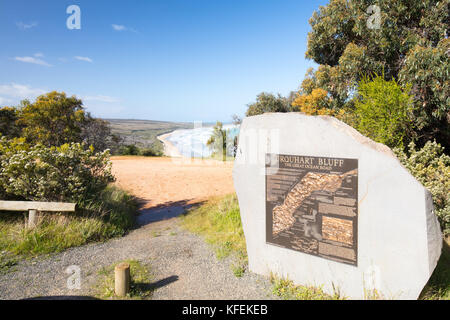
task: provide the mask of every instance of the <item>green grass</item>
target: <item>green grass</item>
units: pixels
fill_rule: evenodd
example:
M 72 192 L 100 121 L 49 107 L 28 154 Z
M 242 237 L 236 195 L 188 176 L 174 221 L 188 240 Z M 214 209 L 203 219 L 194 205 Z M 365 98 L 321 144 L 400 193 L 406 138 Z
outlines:
M 0 269 L 5 271 L 7 266 L 18 257 L 31 257 L 39 255 L 60 252 L 68 248 L 82 245 L 90 242 L 101 241 L 124 235 L 133 225 L 137 209 L 137 204 L 133 197 L 121 190 L 113 186 L 109 186 L 101 194 L 98 199 L 80 204 L 80 208 L 74 213 L 57 214 L 43 213 L 37 227 L 33 229 L 25 229 L 25 219 L 21 213 L 5 213 L 0 220 Z
M 223 197 L 211 199 L 204 204 L 196 208 L 190 209 L 182 219 L 182 224 L 187 230 L 200 235 L 215 248 L 216 254 L 218 258 L 224 258 L 230 256 L 237 257 L 231 268 L 236 277 L 241 277 L 244 273 L 247 266 L 247 259 L 245 239 L 241 223 L 239 206 L 235 194 Z M 444 241 L 444 247 L 441 257 L 435 270 L 428 283 L 421 294 L 420 299 L 431 299 L 435 300 L 439 299 L 450 300 L 450 247 L 448 241 Z M 292 281 L 286 279 L 282 279 L 272 276 L 271 280 L 273 287 L 273 293 L 283 299 L 299 299 L 303 300 L 316 299 L 320 300 L 337 299 L 346 299 L 339 294 L 338 287 L 334 295 L 326 294 L 321 288 L 310 286 L 295 286 Z M 379 299 L 380 295 L 376 292 L 368 292 L 366 295 L 367 299 Z
M 3 252 L 0 252 L 0 275 L 3 274 L 14 271 L 17 264 L 18 260 L 16 256 L 12 255 L 5 251 L 1 251 Z
M 444 240 L 442 253 L 437 265 L 428 283 L 425 287 L 421 294 L 420 299 L 429 300 L 450 300 L 450 247 L 448 239 L 445 242 Z
M 122 262 L 130 263 L 130 277 L 131 275 L 130 291 L 127 297 L 122 298 L 116 297 L 114 290 L 114 267 L 121 262 L 119 262 L 105 268 L 102 268 L 98 273 L 98 278 L 94 289 L 96 297 L 103 299 L 132 299 L 136 300 L 145 299 L 150 299 L 154 290 L 151 286 L 152 277 L 150 272 L 150 268 L 148 265 L 144 264 L 137 260 L 127 260 Z
M 287 279 L 282 279 L 272 275 L 271 278 L 271 282 L 273 286 L 273 294 L 285 300 L 341 300 L 346 299 L 337 292 L 333 295 L 330 295 L 324 292 L 321 287 L 307 286 L 297 286 L 291 281 Z
M 232 268 L 235 275 L 239 277 L 243 275 L 247 265 L 247 261 L 246 244 L 241 222 L 239 206 L 235 195 L 229 195 L 224 197 L 212 199 L 199 207 L 189 210 L 186 215 L 182 218 L 182 225 L 188 230 L 203 237 L 215 249 L 216 255 L 220 260 L 231 256 L 233 263 Z

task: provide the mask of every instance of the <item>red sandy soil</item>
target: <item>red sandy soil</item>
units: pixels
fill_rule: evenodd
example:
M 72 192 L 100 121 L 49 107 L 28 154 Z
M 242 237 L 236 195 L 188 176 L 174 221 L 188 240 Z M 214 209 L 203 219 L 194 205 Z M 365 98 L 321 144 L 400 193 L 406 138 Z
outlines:
M 214 196 L 229 194 L 234 192 L 234 188 L 232 178 L 232 162 L 223 162 L 212 160 L 203 160 L 197 159 L 193 160 L 185 158 L 147 157 L 121 156 L 123 157 L 112 157 L 112 161 L 113 165 L 112 170 L 117 180 L 116 184 L 123 189 L 128 191 L 141 200 L 143 205 L 142 209 L 157 207 L 162 205 L 167 206 L 191 204 L 200 202 Z

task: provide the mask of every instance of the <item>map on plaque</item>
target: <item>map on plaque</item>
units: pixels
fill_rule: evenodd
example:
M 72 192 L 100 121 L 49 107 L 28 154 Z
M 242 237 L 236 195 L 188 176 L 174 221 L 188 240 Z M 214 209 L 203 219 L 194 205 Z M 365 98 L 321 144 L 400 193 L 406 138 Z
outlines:
M 357 265 L 358 188 L 358 159 L 350 159 L 288 155 L 266 154 L 266 242 L 293 250 L 352 265 Z

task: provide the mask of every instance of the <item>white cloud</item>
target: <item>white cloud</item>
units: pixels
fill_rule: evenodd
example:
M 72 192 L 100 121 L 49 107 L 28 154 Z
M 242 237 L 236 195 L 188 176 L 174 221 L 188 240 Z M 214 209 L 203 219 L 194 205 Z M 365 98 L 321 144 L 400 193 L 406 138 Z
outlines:
M 0 103 L 17 103 L 25 99 L 34 100 L 38 96 L 43 94 L 47 91 L 37 88 L 33 88 L 27 85 L 12 83 L 10 84 L 6 84 L 0 85 Z
M 29 23 L 17 22 L 16 25 L 18 28 L 24 30 L 33 28 L 37 26 L 39 24 L 35 22 Z
M 40 58 L 44 57 L 44 54 L 39 52 L 37 53 L 35 53 L 34 56 Z
M 35 57 L 24 56 L 26 57 L 15 57 L 14 60 L 22 62 L 35 64 L 44 66 L 51 67 L 51 65 L 43 60 Z
M 128 29 L 125 26 L 121 25 L 112 24 L 112 28 L 116 31 L 124 31 Z
M 89 101 L 93 101 L 110 103 L 114 103 L 119 101 L 120 100 L 114 97 L 102 95 L 97 95 L 95 96 L 86 96 L 82 97 L 82 100 Z
M 93 63 L 93 60 L 90 58 L 88 57 L 78 56 L 73 57 L 78 60 L 87 62 L 92 63 Z
M 123 25 L 111 24 L 112 28 L 116 31 L 129 31 L 137 33 L 138 32 L 134 29 L 129 27 L 127 27 Z

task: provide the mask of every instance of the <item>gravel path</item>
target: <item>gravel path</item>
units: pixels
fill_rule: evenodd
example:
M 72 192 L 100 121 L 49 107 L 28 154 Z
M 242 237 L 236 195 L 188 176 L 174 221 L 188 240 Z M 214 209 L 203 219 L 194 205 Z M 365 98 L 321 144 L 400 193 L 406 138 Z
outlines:
M 112 264 L 126 259 L 136 259 L 151 266 L 151 272 L 155 281 L 153 285 L 157 287 L 151 299 L 275 299 L 272 295 L 269 281 L 263 277 L 247 272 L 240 278 L 235 277 L 230 267 L 229 262 L 217 259 L 211 247 L 204 242 L 201 238 L 188 232 L 180 227 L 178 217 L 166 220 L 149 223 L 133 231 L 124 237 L 99 244 L 93 244 L 71 249 L 59 254 L 27 261 L 21 261 L 14 271 L 0 276 L 0 299 L 18 299 L 38 297 L 54 297 L 67 296 L 92 297 L 99 270 Z M 72 265 L 78 265 L 81 270 L 81 290 L 68 290 L 66 283 L 70 275 L 65 273 L 66 268 Z
M 142 209 L 137 221 L 140 227 L 121 238 L 98 244 L 92 244 L 70 249 L 62 253 L 19 262 L 14 271 L 0 276 L 0 299 L 18 299 L 38 297 L 78 296 L 83 297 L 90 297 L 94 296 L 99 271 L 103 268 L 127 259 L 134 259 L 150 265 L 156 289 L 152 299 L 274 299 L 269 281 L 263 277 L 247 272 L 240 278 L 235 277 L 230 266 L 230 262 L 218 260 L 213 251 L 201 238 L 181 228 L 177 216 L 184 212 L 184 208 L 213 196 L 228 194 L 234 191 L 231 174 L 232 164 L 210 161 L 182 159 L 159 158 L 115 157 L 113 161 L 113 170 L 118 185 L 136 196 L 142 203 Z M 65 272 L 68 266 L 80 266 L 81 274 L 81 290 L 71 290 L 67 289 L 67 279 L 71 276 Z

